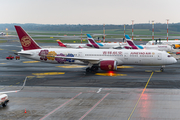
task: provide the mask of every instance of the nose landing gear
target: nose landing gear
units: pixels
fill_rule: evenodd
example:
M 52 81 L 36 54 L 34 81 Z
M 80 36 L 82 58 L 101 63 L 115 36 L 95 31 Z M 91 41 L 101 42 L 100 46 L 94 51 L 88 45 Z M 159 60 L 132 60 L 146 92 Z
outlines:
M 160 69 L 161 72 L 163 72 L 165 67 L 164 64 Z

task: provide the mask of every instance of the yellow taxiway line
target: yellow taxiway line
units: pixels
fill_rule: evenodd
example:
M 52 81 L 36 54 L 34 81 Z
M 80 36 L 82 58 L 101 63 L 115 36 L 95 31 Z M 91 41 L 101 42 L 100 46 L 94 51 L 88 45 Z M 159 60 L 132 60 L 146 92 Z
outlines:
M 110 73 L 96 73 L 95 75 L 108 76 L 113 76 L 111 77 L 116 76 L 127 76 L 127 74 L 122 74 Z
M 41 61 L 23 61 L 23 63 L 36 63 Z
M 49 72 L 45 73 L 32 73 L 32 74 L 37 76 L 50 75 L 54 75 L 65 74 L 65 72 Z
M 82 68 L 87 66 L 74 65 L 68 65 L 66 66 L 57 66 L 55 67 L 68 68 Z
M 117 68 L 135 68 L 132 66 L 117 66 Z
M 130 120 L 131 117 L 133 113 L 139 102 L 146 89 L 147 86 L 154 72 L 152 72 L 151 75 L 148 80 L 139 98 L 136 104 L 129 117 L 128 120 Z

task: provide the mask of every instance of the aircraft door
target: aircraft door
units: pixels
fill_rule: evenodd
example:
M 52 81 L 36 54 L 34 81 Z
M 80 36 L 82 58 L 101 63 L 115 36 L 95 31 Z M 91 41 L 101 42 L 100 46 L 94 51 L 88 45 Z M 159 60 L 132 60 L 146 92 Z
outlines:
M 158 53 L 158 55 L 157 59 L 160 60 L 162 59 L 162 54 L 160 53 Z
M 83 57 L 83 53 L 81 52 L 79 52 L 78 55 L 78 57 Z
M 124 53 L 124 60 L 128 60 L 128 53 Z

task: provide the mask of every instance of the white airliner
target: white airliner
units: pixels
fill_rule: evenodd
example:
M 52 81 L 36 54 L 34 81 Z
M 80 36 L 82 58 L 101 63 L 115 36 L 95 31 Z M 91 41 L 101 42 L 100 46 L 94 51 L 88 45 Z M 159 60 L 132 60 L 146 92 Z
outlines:
M 0 35 L 7 35 L 5 33 L 1 32 Z
M 162 66 L 172 64 L 177 62 L 176 59 L 166 52 L 165 51 L 149 50 L 135 50 L 119 49 L 121 50 L 115 49 L 71 49 L 65 48 L 67 49 L 49 48 L 41 48 L 24 30 L 19 26 L 15 26 L 15 28 L 19 37 L 23 50 L 20 51 L 15 54 L 21 55 L 28 58 L 45 62 L 61 64 L 67 63 L 72 64 L 85 64 L 89 67 L 85 70 L 88 72 L 96 70 L 99 68 L 102 70 L 109 70 L 107 71 L 113 70 L 117 70 L 117 66 L 120 65 L 149 65 L 153 66 L 155 65 Z M 163 70 L 163 66 L 161 69 Z
M 27 79 L 27 77 L 26 77 L 22 87 L 20 90 L 10 91 L 8 91 L 0 92 L 0 105 L 3 105 L 1 106 L 6 107 L 8 102 L 9 102 L 8 97 L 9 96 L 5 93 L 12 93 L 21 91 L 24 87 Z
M 57 40 L 58 43 L 60 47 L 71 48 L 86 48 L 89 47 L 85 44 L 73 44 L 67 43 L 63 43 L 59 40 Z
M 87 34 L 88 40 L 88 44 L 76 44 L 62 43 L 61 41 L 57 40 L 60 47 L 71 48 L 90 48 L 105 49 L 114 49 L 123 48 L 121 47 L 127 45 L 127 43 L 118 43 L 120 42 L 114 43 L 98 43 L 92 38 L 90 34 Z
M 88 39 L 88 43 L 90 44 L 86 44 L 90 47 L 92 47 L 100 49 L 114 49 L 123 48 L 121 47 L 128 44 L 126 43 L 119 43 L 121 42 L 113 43 L 99 43 L 95 42 L 95 41 L 91 36 L 90 34 L 87 34 Z
M 180 40 L 167 40 L 169 41 L 165 40 L 161 40 L 159 41 L 151 40 L 153 41 L 149 41 L 146 45 L 157 45 L 155 44 L 159 45 L 163 44 L 161 45 L 169 45 L 174 47 L 172 48 L 180 48 Z
M 126 39 L 125 41 L 127 42 L 131 50 L 132 49 L 140 49 L 153 50 L 157 50 L 171 52 L 173 49 L 173 47 L 169 45 L 135 45 L 135 44 L 128 35 L 125 35 Z M 124 46 L 127 47 L 128 49 L 128 46 Z

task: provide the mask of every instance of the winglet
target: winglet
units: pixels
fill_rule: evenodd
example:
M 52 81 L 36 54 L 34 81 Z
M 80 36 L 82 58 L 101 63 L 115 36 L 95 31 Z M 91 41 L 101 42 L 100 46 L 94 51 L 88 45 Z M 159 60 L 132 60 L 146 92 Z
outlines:
M 17 32 L 18 36 L 22 46 L 23 50 L 30 50 L 37 49 L 41 49 L 41 47 L 30 37 L 31 36 L 27 34 L 29 33 L 27 33 L 19 26 L 15 26 L 15 28 Z
M 130 35 L 125 35 L 126 40 L 127 39 L 132 39 L 128 36 Z

